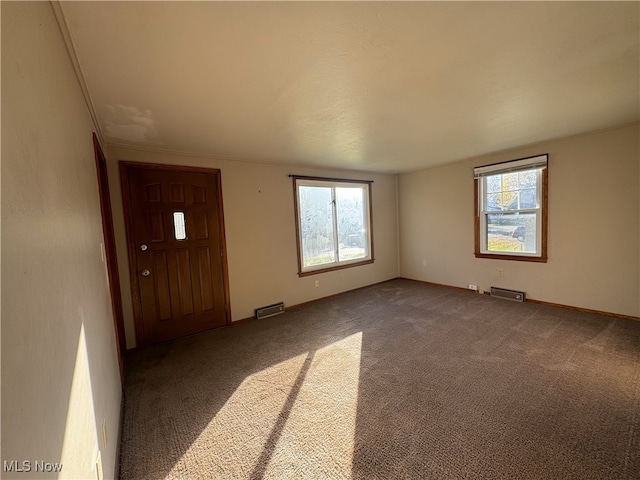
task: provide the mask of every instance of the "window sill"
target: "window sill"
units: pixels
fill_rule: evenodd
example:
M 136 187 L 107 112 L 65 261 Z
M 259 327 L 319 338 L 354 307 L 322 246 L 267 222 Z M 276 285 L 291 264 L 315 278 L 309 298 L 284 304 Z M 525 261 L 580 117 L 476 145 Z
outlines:
M 547 257 L 545 256 L 536 257 L 532 256 L 511 255 L 495 254 L 488 254 L 475 252 L 475 258 L 497 259 L 501 260 L 522 261 L 528 262 L 547 263 Z
M 361 261 L 345 264 L 333 265 L 329 267 L 324 268 L 320 268 L 308 271 L 298 272 L 298 276 L 302 277 L 338 270 L 374 263 L 374 259 L 369 259 Z

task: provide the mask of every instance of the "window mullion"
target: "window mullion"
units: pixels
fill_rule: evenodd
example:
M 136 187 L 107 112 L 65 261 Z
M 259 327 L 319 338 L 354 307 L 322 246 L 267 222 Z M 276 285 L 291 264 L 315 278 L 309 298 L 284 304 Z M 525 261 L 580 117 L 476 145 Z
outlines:
M 336 190 L 333 186 L 331 190 L 332 192 L 332 202 L 333 236 L 335 261 L 336 263 L 340 261 L 339 254 L 339 248 L 338 239 L 339 241 L 338 232 L 337 210 L 336 199 Z
M 541 208 L 528 208 L 524 209 L 520 209 L 502 210 L 481 210 L 479 214 L 514 214 L 521 213 L 519 214 L 528 213 L 539 213 L 541 210 Z

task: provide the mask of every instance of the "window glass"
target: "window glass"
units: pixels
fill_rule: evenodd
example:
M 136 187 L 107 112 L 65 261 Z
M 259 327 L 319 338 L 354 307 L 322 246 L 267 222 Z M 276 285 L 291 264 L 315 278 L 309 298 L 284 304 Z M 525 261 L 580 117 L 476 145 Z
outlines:
M 180 211 L 173 212 L 174 230 L 174 235 L 176 240 L 183 240 L 187 239 L 185 217 L 184 212 Z
M 486 243 L 488 252 L 514 252 L 535 253 L 537 245 L 537 228 L 536 215 L 533 213 L 499 213 L 487 215 Z
M 338 232 L 339 252 L 339 261 L 363 258 L 367 257 L 367 248 L 365 222 L 365 218 L 364 189 L 360 187 L 352 188 L 339 187 L 335 189 L 336 195 L 336 205 Z
M 477 209 L 476 236 L 476 256 L 546 261 L 546 242 L 542 236 L 546 236 L 546 179 L 547 155 L 540 156 L 476 168 Z
M 335 262 L 334 227 L 332 209 L 332 189 L 327 187 L 307 186 L 299 186 L 300 224 L 303 262 L 303 266 L 307 267 Z
M 294 177 L 296 207 L 299 262 L 299 275 L 373 262 L 370 220 L 370 182 L 315 179 L 307 177 Z

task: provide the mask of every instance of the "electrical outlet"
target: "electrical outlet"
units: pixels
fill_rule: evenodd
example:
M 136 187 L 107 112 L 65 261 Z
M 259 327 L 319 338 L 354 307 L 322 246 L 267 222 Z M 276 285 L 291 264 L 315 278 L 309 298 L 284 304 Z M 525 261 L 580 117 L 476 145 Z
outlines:
M 504 270 L 500 268 L 501 269 L 497 269 L 497 276 L 499 277 L 503 277 L 504 275 Z
M 320 283 L 320 282 L 319 280 L 315 280 L 315 287 L 319 287 Z
M 479 290 L 478 289 L 477 285 L 473 284 L 469 284 L 468 287 L 468 289 L 475 291 Z

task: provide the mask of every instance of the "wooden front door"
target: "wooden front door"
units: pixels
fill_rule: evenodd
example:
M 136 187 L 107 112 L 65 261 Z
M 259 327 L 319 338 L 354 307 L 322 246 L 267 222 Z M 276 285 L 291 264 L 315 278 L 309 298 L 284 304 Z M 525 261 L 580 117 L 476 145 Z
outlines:
M 137 341 L 138 346 L 145 346 L 208 330 L 228 323 L 226 268 L 220 178 L 220 170 L 184 168 L 121 162 L 121 172 L 126 219 Z

